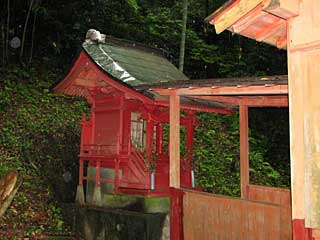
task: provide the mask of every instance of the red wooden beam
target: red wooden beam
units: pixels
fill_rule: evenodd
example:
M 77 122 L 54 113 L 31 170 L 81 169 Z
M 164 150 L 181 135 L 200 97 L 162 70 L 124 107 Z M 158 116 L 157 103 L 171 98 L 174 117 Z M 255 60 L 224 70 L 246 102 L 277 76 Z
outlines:
M 288 96 L 286 95 L 279 95 L 275 96 L 273 95 L 271 96 L 192 96 L 192 98 L 200 99 L 208 101 L 211 101 L 223 103 L 231 105 L 239 106 L 240 105 L 246 105 L 250 107 L 288 107 Z
M 183 104 L 180 105 L 181 109 L 188 110 L 199 111 L 203 112 L 207 112 L 223 114 L 230 114 L 234 112 L 230 109 L 215 108 L 211 107 L 207 107 L 199 105 Z M 156 101 L 155 104 L 159 106 L 169 107 L 169 102 L 165 101 Z
M 153 91 L 163 95 L 167 95 L 174 94 L 182 96 L 194 96 L 198 95 L 202 96 L 207 95 L 223 95 L 221 96 L 228 95 L 271 95 L 288 94 L 288 85 L 276 85 L 278 84 L 271 85 L 265 84 L 267 85 L 253 85 L 247 86 L 243 85 L 233 86 L 219 86 L 203 87 L 187 88 L 165 89 L 153 89 Z

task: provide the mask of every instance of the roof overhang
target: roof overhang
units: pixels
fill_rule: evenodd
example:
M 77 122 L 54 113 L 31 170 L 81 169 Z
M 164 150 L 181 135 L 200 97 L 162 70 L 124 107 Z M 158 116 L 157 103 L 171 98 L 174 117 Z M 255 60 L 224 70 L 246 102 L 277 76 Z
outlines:
M 299 0 L 230 0 L 208 17 L 207 16 L 206 21 L 215 26 L 216 31 L 218 34 L 227 29 L 234 33 L 239 34 L 258 41 L 263 42 L 285 49 L 287 45 L 287 19 L 298 15 L 299 9 Z
M 138 88 L 143 89 L 148 89 L 149 91 L 153 91 L 161 95 L 178 95 L 192 99 L 225 104 L 231 106 L 237 106 L 244 105 L 252 107 L 288 107 L 288 93 L 287 76 L 271 76 L 269 77 L 232 78 L 220 79 L 213 79 L 181 81 L 177 81 L 169 83 L 161 83 L 150 85 L 143 85 Z
M 95 89 L 100 89 L 100 91 L 105 93 L 110 92 L 110 88 L 116 89 L 118 91 L 125 93 L 127 97 L 132 98 L 136 98 L 141 100 L 147 103 L 152 103 L 152 98 L 146 96 L 138 92 L 130 86 L 118 80 L 113 78 L 105 73 L 99 66 L 93 62 L 86 52 L 82 51 L 79 56 L 74 65 L 65 79 L 58 84 L 54 89 L 54 93 L 59 93 L 76 96 L 81 96 L 86 97 L 90 102 L 90 90 Z
M 146 103 L 165 107 L 169 107 L 169 100 L 166 96 L 162 97 L 157 94 L 154 95 L 147 91 L 141 91 L 110 76 L 104 71 L 90 58 L 86 52 L 82 51 L 76 61 L 74 65 L 67 76 L 54 88 L 54 92 L 68 95 L 85 97 L 89 102 L 93 101 L 91 94 L 98 91 L 105 94 L 114 94 L 114 90 L 125 93 L 126 98 L 131 98 L 138 99 Z M 216 104 L 199 104 L 200 101 L 193 100 L 185 101 L 187 99 L 182 99 L 181 108 L 196 111 L 213 112 L 223 114 L 229 114 L 233 112 L 228 106 Z M 208 101 L 201 101 L 204 102 Z

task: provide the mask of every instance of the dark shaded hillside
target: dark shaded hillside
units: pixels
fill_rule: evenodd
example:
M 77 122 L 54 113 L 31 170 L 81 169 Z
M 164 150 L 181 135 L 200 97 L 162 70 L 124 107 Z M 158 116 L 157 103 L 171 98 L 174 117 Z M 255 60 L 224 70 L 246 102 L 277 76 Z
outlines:
M 26 69 L 11 67 L 1 73 L 0 110 L 0 174 L 12 169 L 17 169 L 24 181 L 10 209 L 0 225 L 0 236 L 4 237 L 11 232 L 18 231 L 19 235 L 26 236 L 35 233 L 50 232 L 64 229 L 62 217 L 58 202 L 73 202 L 75 193 L 77 174 L 77 159 L 80 134 L 80 128 L 78 124 L 82 112 L 86 112 L 88 108 L 85 100 L 55 95 L 49 90 L 57 76 L 49 71 L 42 75 L 34 69 Z M 12 229 L 6 233 L 5 229 Z M 29 221 L 31 216 L 33 221 Z

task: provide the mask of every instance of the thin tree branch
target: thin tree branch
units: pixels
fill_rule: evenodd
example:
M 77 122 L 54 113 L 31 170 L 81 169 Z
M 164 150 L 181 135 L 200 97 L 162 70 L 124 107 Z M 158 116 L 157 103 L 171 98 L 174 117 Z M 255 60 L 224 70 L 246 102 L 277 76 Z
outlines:
M 34 40 L 36 26 L 36 22 L 38 10 L 37 8 L 38 2 L 37 0 L 36 1 L 35 3 L 36 9 L 34 13 L 33 23 L 32 28 L 31 46 L 30 51 L 29 64 L 33 63 L 32 62 L 33 56 Z
M 5 63 L 5 56 L 6 58 L 5 49 L 5 40 L 6 42 L 5 35 L 5 29 L 4 24 L 1 20 L 1 37 L 3 41 L 2 44 L 2 64 L 4 67 Z
M 34 1 L 35 0 L 31 0 L 30 3 L 29 8 L 26 19 L 24 26 L 22 40 L 21 45 L 20 58 L 20 62 L 23 63 L 23 56 L 24 50 L 25 40 L 27 28 L 28 23 L 30 16 L 30 15 Z
M 9 63 L 8 45 L 9 43 L 9 35 L 10 19 L 10 0 L 7 0 L 7 19 L 6 34 L 5 49 L 5 51 L 7 63 Z
M 183 7 L 183 11 L 182 28 L 181 39 L 180 46 L 179 63 L 179 69 L 182 73 L 183 72 L 184 66 L 185 47 L 186 33 L 187 20 L 188 6 L 188 0 L 184 0 Z

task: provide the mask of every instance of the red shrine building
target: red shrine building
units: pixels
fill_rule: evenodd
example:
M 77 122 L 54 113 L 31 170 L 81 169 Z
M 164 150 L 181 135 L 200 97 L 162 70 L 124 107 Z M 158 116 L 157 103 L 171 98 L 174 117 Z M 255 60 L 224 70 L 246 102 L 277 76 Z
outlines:
M 225 239 L 316 240 L 320 239 L 320 134 L 319 68 L 315 65 L 320 62 L 320 1 L 312 0 L 229 0 L 206 20 L 215 27 L 217 34 L 226 30 L 287 50 L 288 59 L 288 77 L 278 76 L 262 78 L 233 79 L 189 80 L 172 65 L 159 51 L 136 44 L 109 38 L 94 31 L 90 31 L 81 53 L 67 77 L 55 88 L 55 92 L 85 97 L 92 106 L 90 116 L 84 116 L 81 123 L 82 127 L 79 176 L 77 199 L 79 203 L 85 203 L 84 186 L 86 190 L 86 201 L 98 205 L 104 204 L 104 193 L 135 195 L 158 195 L 170 196 L 170 239 Z M 225 114 L 231 112 L 230 108 L 239 110 L 240 146 L 240 175 L 241 197 L 234 198 L 195 191 L 194 185 L 192 156 L 194 127 L 198 124 L 195 118 L 195 111 L 207 111 Z M 289 107 L 290 125 L 291 190 L 255 185 L 251 184 L 249 172 L 248 111 L 249 107 L 268 107 L 270 106 Z M 186 133 L 186 144 L 180 144 L 185 139 L 180 137 L 182 128 Z M 166 127 L 168 123 L 170 129 L 168 138 Z
M 102 206 L 101 195 L 105 192 L 150 195 L 169 195 L 169 156 L 168 143 L 169 99 L 165 97 L 147 90 L 139 90 L 139 85 L 180 80 L 187 80 L 188 78 L 166 59 L 163 51 L 138 44 L 101 35 L 97 31 L 91 30 L 82 46 L 82 50 L 73 67 L 64 80 L 55 87 L 55 92 L 85 97 L 91 106 L 91 112 L 90 116 L 83 115 L 81 123 L 81 133 L 79 183 L 77 193 L 77 202 L 85 203 L 83 187 L 84 181 L 88 181 L 90 186 L 87 190 L 92 193 L 87 196 L 87 200 Z M 222 109 L 223 104 L 212 103 L 202 100 L 183 98 L 181 104 L 184 114 L 180 121 L 181 127 L 186 136 L 180 170 L 181 174 L 180 180 L 183 187 L 189 189 L 195 188 L 192 159 L 194 129 L 198 122 L 195 117 L 195 112 L 199 110 L 224 114 L 230 113 L 230 109 Z M 98 39 L 92 34 L 99 34 Z
M 167 217 L 158 225 L 164 228 L 162 237 L 144 236 L 143 239 L 170 239 L 174 240 L 191 239 L 255 239 L 290 240 L 296 228 L 291 216 L 291 191 L 287 189 L 253 185 L 250 180 L 248 111 L 250 107 L 288 107 L 288 76 L 272 76 L 266 77 L 190 80 L 166 59 L 164 52 L 138 44 L 105 36 L 94 30 L 89 30 L 80 54 L 66 78 L 55 87 L 55 92 L 71 95 L 85 97 L 91 106 L 90 116 L 83 115 L 81 122 L 81 140 L 79 158 L 79 180 L 76 201 L 82 205 L 89 205 L 120 208 L 141 205 L 140 211 L 147 214 L 162 213 Z M 240 180 L 241 196 L 237 198 L 205 193 L 196 188 L 193 167 L 194 130 L 199 123 L 196 118 L 196 111 L 223 114 L 239 113 L 240 145 Z M 91 230 L 84 234 L 87 239 L 96 239 L 101 232 L 108 234 L 112 231 L 117 233 L 117 224 L 107 227 L 103 215 L 106 211 L 79 208 L 80 218 L 80 231 Z M 135 232 L 135 226 L 123 222 L 130 234 Z M 147 235 L 151 233 L 151 229 L 140 231 Z M 135 215 L 130 215 L 131 221 L 138 221 L 133 219 Z M 146 226 L 150 220 L 140 225 Z

